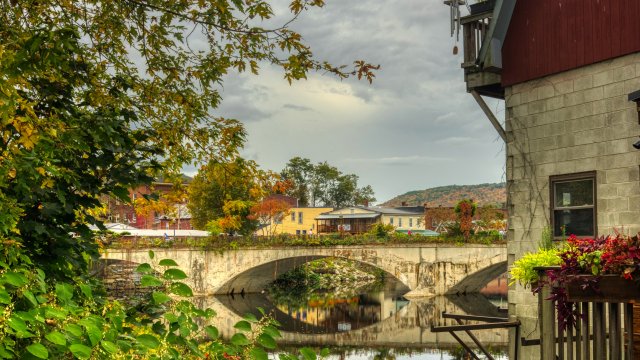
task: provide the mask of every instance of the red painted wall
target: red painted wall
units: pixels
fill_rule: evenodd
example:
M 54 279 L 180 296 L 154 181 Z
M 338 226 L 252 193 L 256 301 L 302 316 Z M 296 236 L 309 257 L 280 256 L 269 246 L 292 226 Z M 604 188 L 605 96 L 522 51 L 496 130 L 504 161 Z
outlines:
M 503 87 L 605 60 L 640 51 L 640 1 L 636 0 L 518 0 L 516 4 L 502 50 L 503 63 L 502 78 Z

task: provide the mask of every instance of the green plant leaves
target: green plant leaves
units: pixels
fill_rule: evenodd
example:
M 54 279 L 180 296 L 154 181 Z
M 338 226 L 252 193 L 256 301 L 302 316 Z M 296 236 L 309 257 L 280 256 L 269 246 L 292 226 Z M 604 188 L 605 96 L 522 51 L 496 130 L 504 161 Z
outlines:
M 66 345 L 66 340 L 65 336 L 61 333 L 57 331 L 53 331 L 45 335 L 46 339 L 54 344 L 63 346 Z
M 65 303 L 71 300 L 73 296 L 73 288 L 74 287 L 69 284 L 65 283 L 57 283 L 55 286 L 55 292 L 58 299 L 64 303 Z
M 267 325 L 262 329 L 263 333 L 264 333 L 274 338 L 280 338 L 281 336 L 281 335 L 278 329 L 271 325 Z
M 247 332 L 251 332 L 251 325 L 249 322 L 245 321 L 238 321 L 233 327 L 241 331 Z
M 167 295 L 161 292 L 153 292 L 152 294 L 152 298 L 155 304 L 159 304 L 158 305 L 171 301 L 171 298 Z
M 250 358 L 256 360 L 267 360 L 268 356 L 267 352 L 260 348 L 256 347 L 255 347 L 250 350 L 249 355 L 250 353 Z
M 5 304 L 10 304 L 11 302 L 11 297 L 7 291 L 5 290 L 0 288 L 0 303 Z
M 304 347 L 300 349 L 300 352 L 303 357 L 303 359 L 308 360 L 316 360 L 317 358 L 316 354 L 313 350 L 309 348 Z
M 164 284 L 161 280 L 154 276 L 150 275 L 144 275 L 141 277 L 140 284 L 141 286 L 148 287 L 162 286 Z
M 109 341 L 103 340 L 102 342 L 101 340 L 101 345 L 104 350 L 111 354 L 114 354 L 118 352 L 118 347 L 113 343 Z
M 262 334 L 257 337 L 257 342 L 264 347 L 268 349 L 275 349 L 276 347 L 276 342 L 273 337 L 265 333 Z
M 183 271 L 179 269 L 171 268 L 172 269 L 168 269 L 164 272 L 163 277 L 168 280 L 180 280 L 185 279 L 188 277 L 187 276 Z
M 242 317 L 246 320 L 252 323 L 257 323 L 258 321 L 258 320 L 254 314 L 250 313 L 247 313 Z
M 49 354 L 46 348 L 42 344 L 38 343 L 35 343 L 26 347 L 27 351 L 38 358 L 43 359 L 48 359 L 49 355 Z
M 163 259 L 159 261 L 159 265 L 162 266 L 178 266 L 178 265 L 174 260 L 170 259 Z
M 205 331 L 211 340 L 216 340 L 219 336 L 219 332 L 217 328 L 214 326 L 210 325 L 205 327 Z
M 25 332 L 29 329 L 28 328 L 27 324 L 23 320 L 19 318 L 14 314 L 10 317 L 7 322 L 10 328 L 17 332 Z
M 85 345 L 76 343 L 69 346 L 69 350 L 71 351 L 74 356 L 80 359 L 88 359 L 90 358 L 92 353 L 92 349 L 89 347 Z
M 192 297 L 193 293 L 190 287 L 187 285 L 181 282 L 176 282 L 170 285 L 170 292 L 179 296 L 188 297 Z
M 245 346 L 250 344 L 250 343 L 249 339 L 243 334 L 241 333 L 237 333 L 233 335 L 231 339 L 231 343 L 238 346 Z
M 4 282 L 11 285 L 15 287 L 20 287 L 27 284 L 28 283 L 28 279 L 22 274 L 16 272 L 12 272 L 10 271 L 5 273 L 2 277 L 3 282 Z
M 146 263 L 144 263 L 137 266 L 135 271 L 139 273 L 152 273 L 153 271 L 153 269 L 150 264 Z
M 74 336 L 79 338 L 80 337 L 82 336 L 83 332 L 82 328 L 79 325 L 75 324 L 67 324 L 64 328 L 65 331 Z
M 52 318 L 59 319 L 61 320 L 66 318 L 68 313 L 64 308 L 57 309 L 59 308 L 46 307 L 45 310 L 45 317 L 48 318 Z
M 153 349 L 154 349 L 160 346 L 160 342 L 155 336 L 148 334 L 143 334 L 138 336 L 137 335 L 136 339 L 139 343 L 148 348 Z

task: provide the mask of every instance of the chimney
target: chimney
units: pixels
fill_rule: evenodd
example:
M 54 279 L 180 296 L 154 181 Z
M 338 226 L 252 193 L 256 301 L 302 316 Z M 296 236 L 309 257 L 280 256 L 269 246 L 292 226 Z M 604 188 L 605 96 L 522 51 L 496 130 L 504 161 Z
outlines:
M 364 205 L 365 207 L 369 207 L 369 201 L 368 200 L 364 200 Z
M 405 207 L 406 205 L 407 207 L 407 204 L 404 200 L 401 204 L 401 206 Z

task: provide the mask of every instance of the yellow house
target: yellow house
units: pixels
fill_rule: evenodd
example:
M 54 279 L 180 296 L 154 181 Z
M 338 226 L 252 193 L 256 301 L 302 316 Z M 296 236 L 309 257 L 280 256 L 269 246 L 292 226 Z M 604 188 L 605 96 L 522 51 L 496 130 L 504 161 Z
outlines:
M 268 225 L 263 230 L 258 230 L 258 235 L 264 235 L 268 234 L 272 235 L 283 234 L 302 235 L 317 234 L 316 223 L 315 218 L 322 213 L 328 212 L 334 209 L 330 207 L 292 207 L 287 214 L 283 214 L 282 218 Z
M 318 233 L 326 233 L 337 232 L 340 230 L 354 234 L 364 233 L 369 230 L 372 225 L 377 223 L 390 224 L 394 226 L 397 231 L 407 232 L 410 231 L 421 231 L 426 230 L 424 222 L 424 208 L 420 207 L 387 208 L 379 207 L 366 207 L 354 206 L 323 213 L 316 217 L 318 224 Z

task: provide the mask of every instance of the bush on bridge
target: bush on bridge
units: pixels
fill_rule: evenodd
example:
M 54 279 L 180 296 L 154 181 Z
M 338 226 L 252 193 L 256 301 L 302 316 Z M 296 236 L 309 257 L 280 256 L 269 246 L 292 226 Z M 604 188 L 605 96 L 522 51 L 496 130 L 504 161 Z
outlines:
M 302 236 L 285 234 L 273 236 L 235 236 L 231 237 L 221 236 L 198 238 L 182 238 L 172 239 L 141 237 L 134 238 L 128 237 L 122 237 L 109 243 L 108 248 L 135 248 L 139 249 L 154 248 L 199 248 L 213 250 L 232 250 L 240 248 L 301 247 L 314 247 L 348 245 L 368 245 L 433 244 L 479 244 L 488 245 L 505 243 L 503 236 L 495 230 L 473 233 L 467 241 L 462 234 L 458 235 L 425 236 L 418 234 L 409 235 L 401 233 L 393 233 L 385 237 L 368 234 L 356 235 L 329 234 L 325 235 Z

